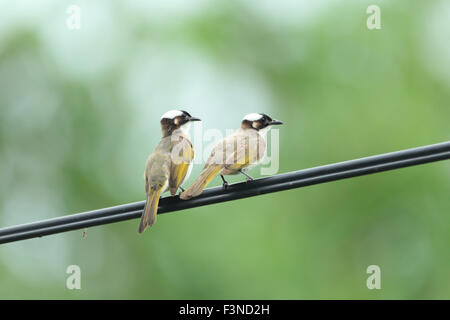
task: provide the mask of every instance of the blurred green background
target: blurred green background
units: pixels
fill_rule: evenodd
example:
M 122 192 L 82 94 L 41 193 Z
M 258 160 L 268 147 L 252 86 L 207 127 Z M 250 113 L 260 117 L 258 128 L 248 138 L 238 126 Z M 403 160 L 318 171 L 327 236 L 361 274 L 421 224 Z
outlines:
M 280 130 L 280 173 L 448 140 L 450 136 L 450 1 L 259 1 L 255 0 L 209 1 L 1 1 L 0 10 L 0 227 L 8 226 L 145 199 L 143 174 L 146 158 L 160 140 L 159 117 L 166 111 L 180 106 L 204 120 L 204 128 L 229 129 L 238 127 L 243 114 L 263 111 L 286 122 Z M 159 216 L 157 225 L 139 237 L 136 220 L 88 229 L 86 239 L 77 231 L 0 246 L 0 298 L 53 299 L 87 298 L 124 299 L 422 299 L 450 299 L 450 163 L 445 161 Z M 73 264 L 81 266 L 81 290 L 66 290 L 66 267 Z M 381 9 L 381 30 L 366 29 L 366 7 L 377 3 Z M 373 264 L 381 266 L 381 290 L 366 289 L 366 268 Z M 66 8 L 73 3 L 81 7 L 81 30 L 68 30 Z M 202 166 L 196 165 L 187 186 L 196 178 Z

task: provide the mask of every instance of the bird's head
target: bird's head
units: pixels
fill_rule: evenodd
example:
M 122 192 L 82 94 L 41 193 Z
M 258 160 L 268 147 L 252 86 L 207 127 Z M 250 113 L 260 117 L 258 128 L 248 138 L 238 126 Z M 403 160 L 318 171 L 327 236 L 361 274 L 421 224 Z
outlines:
M 250 113 L 252 114 L 248 114 L 243 118 L 241 126 L 243 129 L 247 129 L 251 128 L 256 130 L 259 131 L 267 131 L 274 125 L 281 125 L 284 123 L 281 121 L 273 119 L 269 116 L 263 113 Z
M 189 124 L 194 121 L 201 121 L 199 118 L 193 117 L 187 112 L 182 110 L 170 110 L 164 114 L 161 118 L 161 125 L 164 136 L 170 134 L 174 131 L 178 129 L 185 131 L 189 131 Z

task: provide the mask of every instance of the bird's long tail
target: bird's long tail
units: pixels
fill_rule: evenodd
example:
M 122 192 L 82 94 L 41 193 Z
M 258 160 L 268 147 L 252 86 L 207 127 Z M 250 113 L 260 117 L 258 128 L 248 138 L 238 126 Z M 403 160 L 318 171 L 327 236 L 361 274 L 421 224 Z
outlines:
M 141 219 L 139 226 L 138 232 L 141 233 L 144 231 L 147 226 L 152 226 L 156 222 L 157 216 L 157 211 L 160 197 L 162 192 L 162 188 L 158 189 L 153 189 L 151 188 L 147 195 L 147 201 Z
M 203 190 L 210 182 L 220 171 L 224 167 L 221 165 L 211 165 L 204 169 L 200 175 L 190 187 L 180 195 L 180 198 L 184 200 L 190 199 L 197 196 L 201 194 Z

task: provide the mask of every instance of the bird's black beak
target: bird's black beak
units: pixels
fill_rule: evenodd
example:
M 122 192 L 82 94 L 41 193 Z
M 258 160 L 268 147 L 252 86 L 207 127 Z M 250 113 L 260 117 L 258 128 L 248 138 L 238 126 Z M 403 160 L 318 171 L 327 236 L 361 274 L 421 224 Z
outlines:
M 272 120 L 270 123 L 270 125 L 281 125 L 284 123 L 282 121 L 278 120 Z
M 187 120 L 190 121 L 201 121 L 201 119 L 195 117 L 191 117 Z

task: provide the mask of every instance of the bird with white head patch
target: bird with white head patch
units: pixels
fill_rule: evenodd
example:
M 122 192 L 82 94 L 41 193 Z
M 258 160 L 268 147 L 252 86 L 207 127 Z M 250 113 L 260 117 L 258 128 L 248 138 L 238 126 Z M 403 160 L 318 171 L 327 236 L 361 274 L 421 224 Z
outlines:
M 149 157 L 146 164 L 145 175 L 145 185 L 147 200 L 140 222 L 138 232 L 142 233 L 147 226 L 152 226 L 156 221 L 158 205 L 161 194 L 168 190 L 170 191 L 171 195 L 175 195 L 178 189 L 182 189 L 181 185 L 184 180 L 188 178 L 194 156 L 193 146 L 188 133 L 190 123 L 194 121 L 200 121 L 200 119 L 191 116 L 188 112 L 180 110 L 170 110 L 163 115 L 160 121 L 162 133 L 162 138 L 155 150 Z
M 275 120 L 263 113 L 252 113 L 245 116 L 241 123 L 241 128 L 229 136 L 220 141 L 213 149 L 209 157 L 201 174 L 189 188 L 181 193 L 180 198 L 184 200 L 190 199 L 201 194 L 204 189 L 216 175 L 220 174 L 223 182 L 223 186 L 227 187 L 228 184 L 224 177 L 226 175 L 242 174 L 246 176 L 248 180 L 254 180 L 245 171 L 257 164 L 263 159 L 266 151 L 266 134 L 273 125 L 279 125 L 283 124 L 280 120 Z

